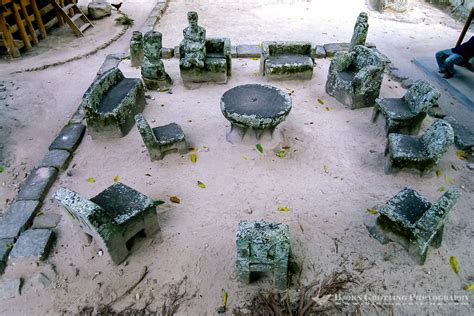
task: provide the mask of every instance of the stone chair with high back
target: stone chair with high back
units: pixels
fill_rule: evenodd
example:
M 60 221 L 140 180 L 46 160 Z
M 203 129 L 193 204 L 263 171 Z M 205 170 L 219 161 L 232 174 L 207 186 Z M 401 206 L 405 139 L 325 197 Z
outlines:
M 95 79 L 94 81 L 84 94 L 81 106 L 84 110 L 89 133 L 93 139 L 100 138 L 117 138 L 125 136 L 134 125 L 134 116 L 138 113 L 142 112 L 146 104 L 143 83 L 139 78 L 125 78 L 121 71 L 117 68 L 113 68 Z
M 164 155 L 171 152 L 186 153 L 188 149 L 184 134 L 180 126 L 174 122 L 167 125 L 151 128 L 141 113 L 135 116 L 137 127 L 148 151 L 151 161 L 163 159 Z
M 289 229 L 288 225 L 261 221 L 240 221 L 237 231 L 236 238 L 237 255 L 236 258 L 236 274 L 239 281 L 246 283 L 250 283 L 251 272 L 273 272 L 274 287 L 284 291 L 287 287 L 288 265 L 290 253 L 290 244 Z
M 374 106 L 375 100 L 379 95 L 382 82 L 385 63 L 383 57 L 376 51 L 361 45 L 357 45 L 350 51 L 343 51 L 337 52 L 330 65 L 326 85 L 326 92 L 337 99 L 337 100 L 353 109 Z
M 396 171 L 402 168 L 414 168 L 420 170 L 422 175 L 431 171 L 441 158 L 447 151 L 454 141 L 454 133 L 450 124 L 443 120 L 436 120 L 426 131 L 422 136 L 416 136 L 393 133 L 389 134 L 385 151 L 385 155 L 387 159 L 385 166 L 385 172 L 388 174 Z
M 225 84 L 232 73 L 231 50 L 231 43 L 229 38 L 211 38 L 205 40 L 206 53 L 204 61 L 204 67 L 202 68 L 191 66 L 187 67 L 180 64 L 180 73 L 184 84 L 187 85 L 194 83 L 212 82 L 220 84 Z M 180 59 L 184 54 L 184 47 L 182 43 L 180 46 Z
M 295 79 L 304 80 L 309 80 L 312 78 L 314 65 L 313 52 L 314 48 L 310 42 L 288 42 L 273 41 L 269 42 L 262 42 L 260 61 L 260 74 L 267 77 L 268 79 L 281 80 Z
M 381 243 L 385 244 L 391 241 L 397 242 L 405 248 L 414 261 L 421 265 L 425 262 L 429 245 L 435 248 L 441 247 L 445 223 L 447 220 L 447 216 L 461 194 L 459 190 L 455 188 L 448 189 L 435 203 L 431 203 L 424 198 L 416 191 L 409 187 L 406 187 L 392 198 L 379 210 L 375 225 L 369 229 L 370 234 Z
M 231 43 L 229 38 L 218 38 L 206 39 L 206 30 L 202 27 L 198 25 L 198 13 L 191 10 L 188 14 L 189 26 L 183 30 L 183 39 L 179 46 L 180 72 L 183 83 L 186 87 L 191 87 L 193 83 L 212 82 L 225 84 L 231 75 Z
M 156 211 L 156 207 L 151 199 L 139 192 L 121 183 L 116 183 L 111 186 L 94 197 L 90 200 L 67 188 L 60 188 L 54 195 L 55 200 L 58 201 L 78 223 L 85 233 L 96 241 L 102 249 L 106 249 L 115 264 L 120 264 L 128 256 L 130 244 L 134 237 L 143 232 L 147 237 L 151 237 L 160 230 Z
M 441 94 L 426 81 L 418 80 L 408 89 L 402 98 L 377 98 L 373 110 L 372 121 L 375 123 L 380 113 L 385 119 L 385 129 L 387 133 L 400 133 L 417 134 L 427 113 L 432 107 L 436 105 Z

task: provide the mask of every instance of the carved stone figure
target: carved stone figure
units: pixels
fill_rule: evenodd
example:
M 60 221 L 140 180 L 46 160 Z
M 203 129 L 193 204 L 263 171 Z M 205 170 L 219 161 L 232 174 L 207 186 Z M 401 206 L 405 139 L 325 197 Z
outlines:
M 183 30 L 183 34 L 184 38 L 181 44 L 183 48 L 183 52 L 184 56 L 181 58 L 180 63 L 181 66 L 187 68 L 194 66 L 200 68 L 204 68 L 205 64 L 204 61 L 206 57 L 206 30 L 202 27 L 198 25 L 198 14 L 194 11 L 189 11 L 188 14 L 188 18 L 189 26 Z
M 134 31 L 131 38 L 130 43 L 130 50 L 131 66 L 134 67 L 138 67 L 142 64 L 144 56 L 143 53 L 143 36 L 141 32 L 139 31 Z
M 141 69 L 141 74 L 144 82 L 147 89 L 151 90 L 164 89 L 164 90 L 169 89 L 172 85 L 172 80 L 165 70 L 164 65 L 161 59 L 162 37 L 161 32 L 152 31 L 145 33 L 144 40 L 144 57 Z
M 350 50 L 354 48 L 357 45 L 365 45 L 366 40 L 368 31 L 369 24 L 368 23 L 368 16 L 366 12 L 361 12 L 358 17 L 356 22 L 351 40 L 350 45 Z

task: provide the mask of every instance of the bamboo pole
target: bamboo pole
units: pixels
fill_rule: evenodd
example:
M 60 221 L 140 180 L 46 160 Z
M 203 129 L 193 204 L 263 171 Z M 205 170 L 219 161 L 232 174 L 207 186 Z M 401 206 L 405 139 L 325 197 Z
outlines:
M 25 45 L 26 50 L 27 49 L 31 49 L 32 47 L 27 33 L 21 18 L 19 11 L 18 5 L 14 2 L 12 2 L 12 6 L 15 19 L 17 25 L 20 33 L 20 35 Z
M 458 40 L 456 44 L 456 48 L 457 47 L 461 45 L 468 30 L 473 20 L 474 16 L 474 8 L 472 8 L 468 18 L 466 22 Z
M 33 43 L 37 46 L 39 43 L 36 33 L 35 29 L 32 23 L 29 15 L 24 1 L 27 1 L 25 0 L 19 0 L 21 10 L 25 18 L 25 21 L 26 23 L 32 38 Z
M 16 46 L 5 19 L 4 14 L 4 13 L 0 11 L 0 30 L 3 34 L 3 38 L 8 52 L 9 52 L 10 56 L 16 58 L 21 56 L 19 50 Z
M 36 22 L 38 26 L 41 36 L 43 39 L 47 37 L 47 34 L 46 29 L 43 23 L 41 15 L 37 5 L 36 0 L 30 0 L 30 2 Z

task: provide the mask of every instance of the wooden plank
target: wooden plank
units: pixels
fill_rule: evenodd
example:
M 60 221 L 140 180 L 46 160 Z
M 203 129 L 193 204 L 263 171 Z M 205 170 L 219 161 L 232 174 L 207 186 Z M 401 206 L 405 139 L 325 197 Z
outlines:
M 5 45 L 10 56 L 15 58 L 21 56 L 18 47 L 16 47 L 15 43 L 8 27 L 5 20 L 3 12 L 0 12 L 0 30 L 3 34 L 3 41 Z
M 456 48 L 457 47 L 461 45 L 466 34 L 473 20 L 474 16 L 474 7 L 472 8 L 468 18 L 467 19 L 462 31 L 456 44 Z
M 14 15 L 16 22 L 17 25 L 19 29 L 20 35 L 25 45 L 26 50 L 27 49 L 31 49 L 31 47 L 32 47 L 25 28 L 20 15 L 18 5 L 14 2 L 13 1 L 12 6 Z
M 50 11 L 54 9 L 51 3 L 50 3 L 39 10 L 41 15 L 43 16 L 50 12 Z
M 29 15 L 24 1 L 19 1 L 21 10 L 23 14 L 32 39 L 33 43 L 37 46 L 39 43 L 38 39 L 36 35 L 35 29 L 30 19 L 30 15 Z
M 30 0 L 31 5 L 36 22 L 38 26 L 38 28 L 41 34 L 41 38 L 43 38 L 43 39 L 47 37 L 47 34 L 45 26 L 44 26 L 40 12 L 36 3 L 36 0 Z
M 47 30 L 48 30 L 55 26 L 57 24 L 59 24 L 58 19 L 59 18 L 55 17 L 53 18 L 45 24 L 46 31 Z

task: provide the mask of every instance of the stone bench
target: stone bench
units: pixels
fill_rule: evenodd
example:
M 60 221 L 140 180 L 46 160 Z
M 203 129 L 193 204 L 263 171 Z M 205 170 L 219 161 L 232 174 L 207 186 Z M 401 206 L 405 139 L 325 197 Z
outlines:
M 96 196 L 89 200 L 83 197 L 77 193 L 67 188 L 61 188 L 54 194 L 54 198 L 69 212 L 73 219 L 77 220 L 79 225 L 86 234 L 94 238 L 102 248 L 107 250 L 112 260 L 115 264 L 119 264 L 129 255 L 128 243 L 133 237 L 142 232 L 149 238 L 159 231 L 159 226 L 156 211 L 156 207 L 151 199 L 137 191 L 121 183 L 116 183 L 111 186 Z
M 89 133 L 93 139 L 98 138 L 117 138 L 125 136 L 130 130 L 134 124 L 134 116 L 138 113 L 142 112 L 146 103 L 144 93 L 144 88 L 141 80 L 137 78 L 125 78 L 122 73 L 118 68 L 113 68 L 95 79 L 84 95 L 82 103 L 84 110 Z
M 290 80 L 294 79 L 301 80 L 309 80 L 312 78 L 314 63 L 312 56 L 313 48 L 311 42 L 281 42 L 274 41 L 270 42 L 263 42 L 262 44 L 260 62 L 260 74 L 271 80 Z

